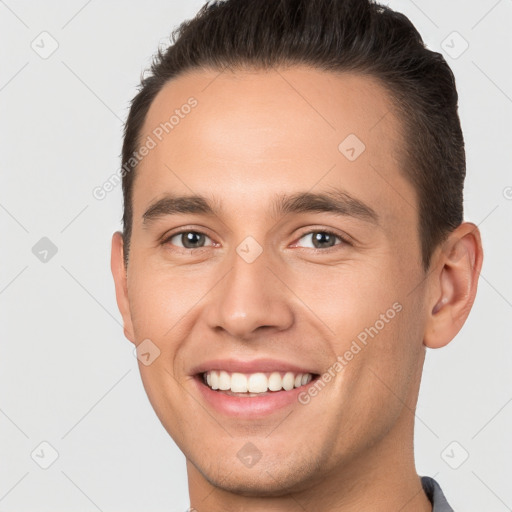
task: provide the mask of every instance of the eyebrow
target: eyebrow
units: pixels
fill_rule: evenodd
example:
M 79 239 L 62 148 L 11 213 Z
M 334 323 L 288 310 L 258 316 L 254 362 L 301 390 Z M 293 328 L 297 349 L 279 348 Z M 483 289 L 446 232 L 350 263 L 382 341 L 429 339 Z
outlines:
M 375 224 L 379 224 L 379 217 L 375 210 L 367 204 L 345 192 L 338 189 L 321 193 L 300 192 L 289 195 L 280 194 L 275 196 L 271 204 L 271 211 L 275 218 L 294 213 L 323 212 L 343 216 L 348 216 Z M 143 216 L 143 224 L 147 226 L 161 217 L 179 214 L 197 214 L 211 216 L 221 216 L 222 212 L 218 201 L 213 201 L 204 196 L 198 195 L 179 195 L 165 194 L 167 195 L 148 207 Z

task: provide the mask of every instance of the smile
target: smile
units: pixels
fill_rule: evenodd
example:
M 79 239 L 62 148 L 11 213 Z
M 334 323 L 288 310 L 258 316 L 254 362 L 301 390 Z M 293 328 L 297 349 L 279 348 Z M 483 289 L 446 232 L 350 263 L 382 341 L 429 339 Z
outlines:
M 223 370 L 212 370 L 202 373 L 201 376 L 205 384 L 211 389 L 233 396 L 243 396 L 247 397 L 258 396 L 271 392 L 288 391 L 308 384 L 315 376 L 310 373 L 280 372 L 276 371 L 272 372 L 259 372 L 247 374 L 236 372 L 230 372 Z
M 289 359 L 260 358 L 253 360 L 241 360 L 230 358 L 219 358 L 214 360 L 204 361 L 191 368 L 189 371 L 203 404 L 217 414 L 238 419 L 255 419 L 270 415 L 288 407 L 302 406 L 298 400 L 299 394 L 305 391 L 319 379 L 320 375 L 318 367 L 295 364 Z

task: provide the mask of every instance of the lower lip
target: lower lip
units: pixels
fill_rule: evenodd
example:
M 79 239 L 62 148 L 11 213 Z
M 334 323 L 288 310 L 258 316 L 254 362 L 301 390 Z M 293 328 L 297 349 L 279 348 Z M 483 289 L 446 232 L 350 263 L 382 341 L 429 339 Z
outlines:
M 298 395 L 306 390 L 317 381 L 316 377 L 306 385 L 301 386 L 288 391 L 283 390 L 251 397 L 235 396 L 231 396 L 221 392 L 213 390 L 204 383 L 201 376 L 196 376 L 195 380 L 200 391 L 205 400 L 219 412 L 231 416 L 235 416 L 247 418 L 252 418 L 270 414 L 287 406 L 294 404 L 299 404 L 298 399 Z

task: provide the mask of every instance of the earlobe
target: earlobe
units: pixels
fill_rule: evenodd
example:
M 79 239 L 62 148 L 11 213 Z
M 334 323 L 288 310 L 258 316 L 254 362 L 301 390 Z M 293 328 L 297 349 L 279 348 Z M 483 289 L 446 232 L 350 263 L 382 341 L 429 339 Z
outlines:
M 424 337 L 424 345 L 430 348 L 439 348 L 448 344 L 460 330 L 465 322 L 473 305 L 476 294 L 478 281 L 483 259 L 483 254 L 480 233 L 476 225 L 469 223 L 464 223 L 451 233 L 443 247 L 438 253 L 430 281 L 432 290 L 431 295 L 432 299 L 427 311 L 429 311 Z
M 111 269 L 115 285 L 116 299 L 118 307 L 123 319 L 124 333 L 127 339 L 135 344 L 135 340 L 131 318 L 128 296 L 127 281 L 127 275 L 124 260 L 124 246 L 123 237 L 121 232 L 115 232 L 112 237 L 111 258 Z

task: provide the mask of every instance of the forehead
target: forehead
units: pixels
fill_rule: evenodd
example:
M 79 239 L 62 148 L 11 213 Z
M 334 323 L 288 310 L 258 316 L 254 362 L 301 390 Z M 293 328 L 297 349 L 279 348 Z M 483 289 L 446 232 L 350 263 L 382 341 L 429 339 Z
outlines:
M 375 78 L 354 74 L 326 72 L 307 67 L 293 67 L 288 69 L 223 71 L 215 70 L 193 70 L 167 83 L 152 102 L 140 134 L 141 143 L 151 140 L 152 148 L 138 165 L 134 199 L 134 211 L 167 192 L 208 193 L 236 202 L 246 209 L 263 207 L 263 199 L 272 192 L 281 193 L 333 187 L 348 191 L 368 201 L 385 216 L 411 215 L 410 208 L 397 199 L 404 196 L 414 203 L 414 190 L 399 171 L 399 150 L 401 146 L 400 124 L 395 115 L 389 95 Z

